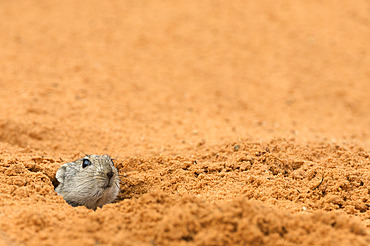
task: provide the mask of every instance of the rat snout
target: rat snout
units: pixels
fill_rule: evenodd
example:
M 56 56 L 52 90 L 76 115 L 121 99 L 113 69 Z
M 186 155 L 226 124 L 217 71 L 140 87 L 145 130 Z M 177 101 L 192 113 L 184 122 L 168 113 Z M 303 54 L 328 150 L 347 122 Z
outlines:
M 111 171 L 107 172 L 106 174 L 109 180 L 113 177 L 114 173 Z
M 106 178 L 103 186 L 102 187 L 103 189 L 107 189 L 111 187 L 112 187 L 113 183 L 114 185 L 114 180 L 112 180 L 113 175 L 114 177 L 114 173 L 111 169 L 111 171 L 105 173 L 105 174 L 107 178 Z

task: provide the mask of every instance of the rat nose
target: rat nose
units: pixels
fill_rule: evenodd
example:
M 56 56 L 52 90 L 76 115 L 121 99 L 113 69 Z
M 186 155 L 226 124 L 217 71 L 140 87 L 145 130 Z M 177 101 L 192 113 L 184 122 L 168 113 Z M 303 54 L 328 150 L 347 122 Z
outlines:
M 109 172 L 106 173 L 106 174 L 109 179 L 111 179 L 113 177 L 114 173 L 111 171 Z

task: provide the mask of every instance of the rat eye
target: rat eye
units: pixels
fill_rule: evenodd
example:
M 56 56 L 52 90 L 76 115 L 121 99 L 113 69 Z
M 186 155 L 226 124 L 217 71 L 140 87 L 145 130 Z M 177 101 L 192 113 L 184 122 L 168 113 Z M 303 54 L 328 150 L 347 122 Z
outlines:
M 91 160 L 85 159 L 83 159 L 83 162 L 82 167 L 84 168 L 92 164 L 90 161 Z

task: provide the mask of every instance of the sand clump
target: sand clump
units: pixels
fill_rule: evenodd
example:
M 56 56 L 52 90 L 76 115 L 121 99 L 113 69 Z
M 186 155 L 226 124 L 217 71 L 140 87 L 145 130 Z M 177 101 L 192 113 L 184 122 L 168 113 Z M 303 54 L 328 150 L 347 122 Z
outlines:
M 147 156 L 130 156 L 116 160 L 117 167 L 122 175 L 127 175 L 122 179 L 121 194 L 116 202 L 94 212 L 83 207 L 73 208 L 55 193 L 53 184 L 54 172 L 60 165 L 59 161 L 44 157 L 36 158 L 32 155 L 21 160 L 14 159 L 17 154 L 1 160 L 2 206 L 1 210 L 2 218 L 1 228 L 8 236 L 8 240 L 30 244 L 43 244 L 75 242 L 89 245 L 98 243 L 118 245 L 124 242 L 129 245 L 146 244 L 173 245 L 177 244 L 220 245 L 228 244 L 275 245 L 313 244 L 346 245 L 350 242 L 356 245 L 367 245 L 369 241 L 368 230 L 361 221 L 368 221 L 370 213 L 368 197 L 369 193 L 368 184 L 369 177 L 363 174 L 369 173 L 369 153 L 359 149 L 346 149 L 335 145 L 302 147 L 286 140 L 275 140 L 266 144 L 241 142 L 218 146 L 199 148 L 196 155 L 180 154 L 163 154 Z M 111 233 L 112 237 L 106 238 L 107 233 Z M 21 228 L 22 234 L 17 234 Z

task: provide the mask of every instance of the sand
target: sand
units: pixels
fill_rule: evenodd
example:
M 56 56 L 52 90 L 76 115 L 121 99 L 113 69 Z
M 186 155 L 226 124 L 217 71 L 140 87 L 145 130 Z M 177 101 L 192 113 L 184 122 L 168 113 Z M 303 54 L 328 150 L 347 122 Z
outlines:
M 370 245 L 370 3 L 366 1 L 230 1 L 226 3 L 215 1 L 9 1 L 0 1 L 0 245 L 353 245 Z M 111 154 L 122 177 L 121 191 L 116 201 L 94 211 L 83 207 L 70 207 L 54 190 L 55 173 L 62 164 L 80 158 L 87 154 Z

